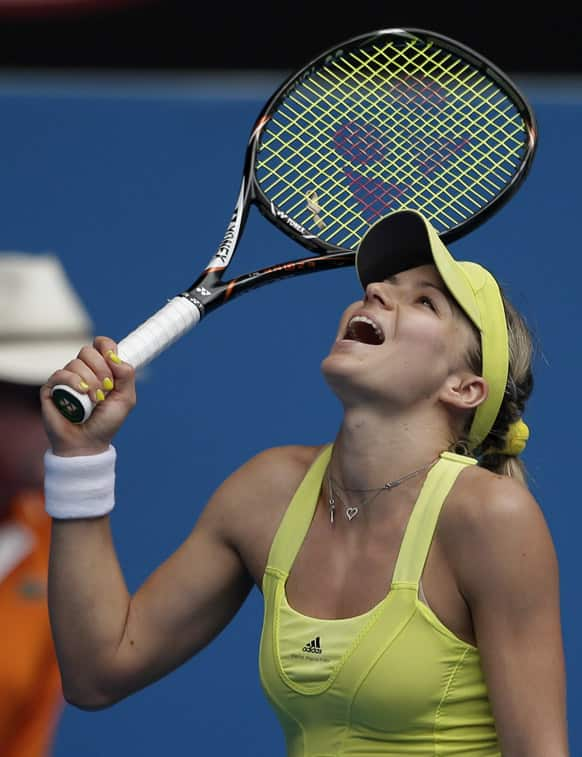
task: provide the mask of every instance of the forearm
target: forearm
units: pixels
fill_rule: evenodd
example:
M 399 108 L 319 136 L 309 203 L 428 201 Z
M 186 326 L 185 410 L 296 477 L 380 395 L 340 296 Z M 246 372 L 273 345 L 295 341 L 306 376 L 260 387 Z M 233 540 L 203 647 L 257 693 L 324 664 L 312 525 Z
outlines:
M 66 698 L 77 706 L 96 707 L 107 705 L 114 679 L 115 660 L 122 641 L 130 604 L 130 596 L 114 548 L 108 517 L 53 521 L 49 574 L 49 606 L 52 629 Z
M 93 346 L 87 345 L 62 369 L 55 371 L 41 390 L 43 418 L 50 446 L 45 458 L 45 493 L 46 507 L 53 520 L 49 574 L 49 603 L 51 622 L 66 698 L 77 706 L 89 708 L 103 707 L 127 694 L 127 682 L 136 666 L 131 645 L 124 646 L 131 601 L 113 545 L 108 516 L 114 505 L 116 454 L 111 442 L 135 403 L 134 369 L 116 356 L 116 343 L 105 337 L 97 337 Z M 61 415 L 54 403 L 52 393 L 55 386 L 63 384 L 87 393 L 93 400 L 102 399 L 104 390 L 108 396 L 84 423 L 71 423 Z
M 79 706 L 92 708 L 107 705 L 116 687 L 116 670 L 119 666 L 119 655 L 130 604 L 130 599 L 114 548 L 108 516 L 114 506 L 115 467 L 116 455 L 114 448 L 110 446 L 105 451 L 91 455 L 66 457 L 47 452 L 45 456 L 45 497 L 47 510 L 53 519 L 49 568 L 49 606 L 54 639 L 66 698 Z

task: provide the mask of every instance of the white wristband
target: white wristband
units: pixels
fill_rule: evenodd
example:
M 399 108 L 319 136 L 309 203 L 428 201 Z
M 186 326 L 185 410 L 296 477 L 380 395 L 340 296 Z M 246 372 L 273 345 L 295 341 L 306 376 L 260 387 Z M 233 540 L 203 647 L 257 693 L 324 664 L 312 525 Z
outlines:
M 115 503 L 114 495 L 116 451 L 112 445 L 105 452 L 94 455 L 71 457 L 55 456 L 49 449 L 44 456 L 45 471 L 44 486 L 46 511 L 54 518 L 64 519 L 101 517 L 111 512 Z

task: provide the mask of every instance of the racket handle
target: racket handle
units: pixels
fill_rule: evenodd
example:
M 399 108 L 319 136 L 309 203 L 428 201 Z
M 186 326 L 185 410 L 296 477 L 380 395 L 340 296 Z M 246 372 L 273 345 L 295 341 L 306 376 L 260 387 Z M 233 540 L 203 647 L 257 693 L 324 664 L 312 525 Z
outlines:
M 200 309 L 185 297 L 178 295 L 118 343 L 118 354 L 121 359 L 138 369 L 146 365 L 197 324 L 201 317 Z M 84 423 L 90 416 L 95 405 L 88 395 L 79 392 L 66 385 L 55 385 L 52 390 L 53 402 L 61 414 L 73 423 Z

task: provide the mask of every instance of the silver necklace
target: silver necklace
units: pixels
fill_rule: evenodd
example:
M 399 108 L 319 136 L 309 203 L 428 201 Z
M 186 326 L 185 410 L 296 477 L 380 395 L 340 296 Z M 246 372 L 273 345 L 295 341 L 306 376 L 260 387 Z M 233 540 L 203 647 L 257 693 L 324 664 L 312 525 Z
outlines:
M 344 504 L 344 516 L 349 522 L 359 515 L 360 509 L 368 506 L 378 497 L 381 492 L 395 488 L 405 481 L 417 475 L 431 467 L 439 459 L 439 455 L 427 464 L 397 479 L 390 481 L 384 483 L 381 487 L 373 489 L 354 489 L 342 487 L 337 481 L 334 481 L 335 485 L 345 493 L 351 493 L 370 494 L 370 496 L 358 505 L 348 505 Z M 332 484 L 332 478 L 328 467 L 327 474 L 328 500 L 330 519 L 330 523 L 334 525 L 336 505 L 336 496 Z

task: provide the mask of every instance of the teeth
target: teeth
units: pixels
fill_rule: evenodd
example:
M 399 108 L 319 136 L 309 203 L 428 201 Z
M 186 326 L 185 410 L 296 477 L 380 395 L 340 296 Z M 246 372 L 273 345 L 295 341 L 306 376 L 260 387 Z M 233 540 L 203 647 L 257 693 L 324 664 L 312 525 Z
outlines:
M 356 315 L 350 319 L 346 333 L 346 338 L 373 344 L 381 344 L 384 340 L 384 334 L 380 327 L 371 319 L 364 315 Z M 359 324 L 365 326 L 363 328 Z
M 356 323 L 365 323 L 371 326 L 379 337 L 383 338 L 383 334 L 382 330 L 378 327 L 376 323 L 366 316 L 362 315 L 358 315 L 350 319 L 349 326 L 351 326 Z

